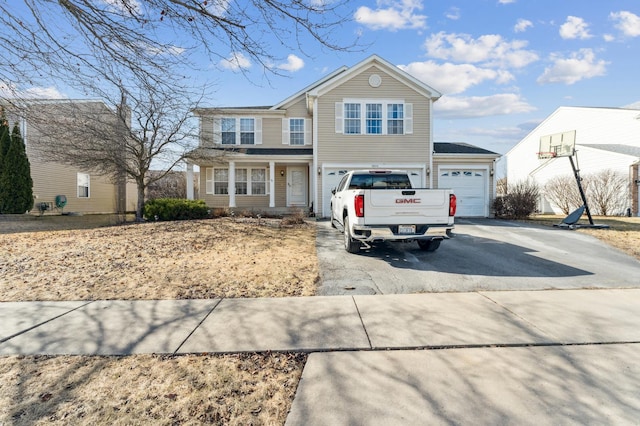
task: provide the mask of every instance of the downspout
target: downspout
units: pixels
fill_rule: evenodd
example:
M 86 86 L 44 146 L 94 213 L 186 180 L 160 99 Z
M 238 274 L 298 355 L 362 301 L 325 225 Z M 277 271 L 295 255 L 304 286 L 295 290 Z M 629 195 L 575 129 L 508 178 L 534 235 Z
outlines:
M 429 177 L 428 175 L 429 188 L 433 188 L 433 174 L 437 172 L 433 166 L 434 147 L 433 134 L 433 107 L 434 103 L 433 98 L 430 97 L 429 100 L 430 101 L 429 108 L 429 162 L 427 170 L 430 170 Z
M 312 138 L 313 160 L 313 167 L 311 174 L 313 177 L 313 192 L 312 196 L 313 200 L 313 206 L 316 217 L 324 217 L 323 211 L 319 211 L 318 182 L 318 175 L 317 170 L 319 169 L 318 156 L 318 122 L 317 118 L 318 104 L 318 97 L 313 97 L 312 120 Z M 324 211 L 324 206 L 321 207 Z

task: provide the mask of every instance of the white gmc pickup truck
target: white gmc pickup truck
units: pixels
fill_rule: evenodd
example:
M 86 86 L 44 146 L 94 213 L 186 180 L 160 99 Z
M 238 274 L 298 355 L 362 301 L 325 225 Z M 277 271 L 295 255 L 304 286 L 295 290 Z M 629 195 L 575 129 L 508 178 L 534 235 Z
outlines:
M 331 205 L 331 223 L 333 227 L 341 228 L 344 233 L 344 246 L 349 253 L 357 253 L 363 245 L 369 249 L 369 243 L 380 241 L 416 241 L 421 249 L 428 251 L 435 251 L 443 239 L 449 238 L 454 225 L 454 218 L 456 207 L 456 196 L 448 189 L 413 189 L 407 172 L 398 170 L 370 170 L 368 171 L 351 171 L 344 175 L 337 188 L 332 190 Z

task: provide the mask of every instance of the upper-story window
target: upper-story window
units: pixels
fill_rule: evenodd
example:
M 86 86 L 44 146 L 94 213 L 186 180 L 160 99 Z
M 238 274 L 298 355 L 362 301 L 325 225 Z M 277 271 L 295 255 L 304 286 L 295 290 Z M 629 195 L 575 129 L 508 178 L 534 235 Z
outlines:
M 412 104 L 406 103 L 402 101 L 392 100 L 365 100 L 351 99 L 340 103 L 336 103 L 336 133 L 356 135 L 362 134 L 371 135 L 400 135 L 413 133 Z
M 282 144 L 294 146 L 311 145 L 311 120 L 306 118 L 282 118 Z
M 261 118 L 237 117 L 224 117 L 214 119 L 214 143 L 226 145 L 253 145 L 262 143 L 262 122 Z

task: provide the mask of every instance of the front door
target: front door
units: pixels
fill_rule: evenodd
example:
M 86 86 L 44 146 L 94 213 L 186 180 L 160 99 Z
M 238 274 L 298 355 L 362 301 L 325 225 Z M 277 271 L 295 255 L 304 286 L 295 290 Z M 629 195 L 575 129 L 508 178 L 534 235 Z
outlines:
M 307 206 L 307 167 L 287 167 L 287 206 Z

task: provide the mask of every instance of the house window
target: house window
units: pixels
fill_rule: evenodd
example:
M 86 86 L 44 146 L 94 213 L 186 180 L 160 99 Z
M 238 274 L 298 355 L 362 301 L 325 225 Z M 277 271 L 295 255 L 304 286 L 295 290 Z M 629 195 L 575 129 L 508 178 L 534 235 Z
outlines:
M 235 191 L 236 194 L 245 195 L 247 194 L 247 169 L 236 169 L 235 176 L 235 186 L 236 190 Z
M 361 105 L 358 103 L 344 103 L 344 134 L 361 134 Z
M 77 198 L 89 198 L 90 192 L 90 175 L 83 173 L 77 173 Z
M 382 134 L 382 104 L 366 104 L 366 134 Z
M 249 144 L 253 145 L 255 142 L 255 123 L 253 118 L 240 118 L 240 144 Z
M 387 134 L 404 134 L 404 104 L 387 104 Z
M 221 144 L 227 144 L 236 145 L 236 118 L 223 118 L 221 121 Z
M 228 169 L 221 169 L 217 168 L 213 170 L 213 179 L 214 195 L 224 195 L 228 194 Z
M 262 195 L 266 194 L 266 169 L 251 169 L 251 193 L 254 195 Z
M 349 99 L 341 103 L 336 103 L 336 133 L 351 134 L 383 135 L 404 135 L 413 133 L 413 105 L 402 101 L 388 100 Z
M 304 145 L 305 141 L 305 119 L 293 118 L 289 120 L 289 135 L 290 145 Z

